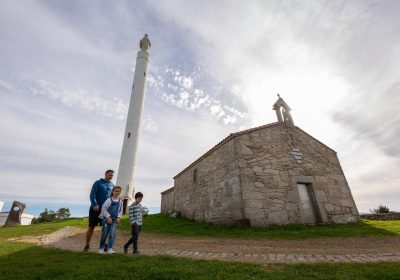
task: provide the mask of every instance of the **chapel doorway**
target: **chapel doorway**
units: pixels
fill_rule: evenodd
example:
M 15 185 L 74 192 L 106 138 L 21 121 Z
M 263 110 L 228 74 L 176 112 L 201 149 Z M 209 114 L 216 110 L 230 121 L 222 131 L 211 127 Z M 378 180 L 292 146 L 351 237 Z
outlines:
M 297 183 L 297 186 L 300 198 L 300 202 L 302 211 L 302 222 L 308 224 L 315 224 L 319 222 L 319 216 L 317 211 L 317 207 L 315 199 L 311 189 L 311 185 L 302 183 Z

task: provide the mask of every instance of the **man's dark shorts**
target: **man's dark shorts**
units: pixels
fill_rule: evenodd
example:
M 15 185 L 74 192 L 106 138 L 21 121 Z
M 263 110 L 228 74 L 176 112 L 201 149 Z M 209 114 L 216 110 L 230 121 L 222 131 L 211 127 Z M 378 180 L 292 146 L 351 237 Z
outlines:
M 89 227 L 96 227 L 97 225 L 101 226 L 102 224 L 102 219 L 98 218 L 99 214 L 100 216 L 100 211 L 94 211 L 92 207 L 90 207 L 89 214 L 89 219 L 88 217 L 89 223 Z

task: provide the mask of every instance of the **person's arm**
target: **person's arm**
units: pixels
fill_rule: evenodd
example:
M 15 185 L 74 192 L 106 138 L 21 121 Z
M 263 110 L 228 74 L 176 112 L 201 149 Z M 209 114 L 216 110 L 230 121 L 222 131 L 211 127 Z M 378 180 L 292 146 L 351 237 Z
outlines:
M 110 213 L 109 215 L 108 210 L 111 204 L 111 200 L 109 197 L 104 203 L 102 206 L 101 210 L 101 214 L 100 214 L 103 218 L 108 219 L 110 217 Z
M 119 209 L 116 221 L 117 224 L 121 223 L 120 222 L 120 218 L 122 217 L 123 211 L 123 201 L 121 198 L 119 201 Z
M 129 208 L 129 218 L 130 224 L 133 224 L 133 220 L 134 216 L 133 216 L 135 204 L 132 204 Z
M 97 191 L 98 187 L 97 180 L 93 185 L 91 189 L 90 195 L 91 207 L 93 207 L 93 208 L 97 206 L 98 206 L 98 204 L 96 198 Z
M 122 217 L 123 211 L 123 201 L 121 198 L 119 201 L 119 209 L 117 217 L 120 218 Z

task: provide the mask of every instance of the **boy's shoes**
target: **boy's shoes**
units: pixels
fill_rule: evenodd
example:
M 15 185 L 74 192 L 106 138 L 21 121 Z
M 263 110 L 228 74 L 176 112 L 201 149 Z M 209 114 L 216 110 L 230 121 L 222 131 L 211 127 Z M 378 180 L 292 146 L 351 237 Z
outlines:
M 130 247 L 125 244 L 123 247 L 123 251 L 124 253 L 128 253 L 128 247 Z
M 89 245 L 85 245 L 84 249 L 83 250 L 84 252 L 88 252 L 90 248 L 90 246 Z
M 105 253 L 104 249 L 99 249 L 98 253 L 99 251 L 99 254 L 104 254 Z
M 108 254 L 112 254 L 117 252 L 115 251 L 111 248 L 109 249 L 108 249 L 106 253 Z
M 132 254 L 140 254 L 140 251 L 136 250 L 134 250 Z

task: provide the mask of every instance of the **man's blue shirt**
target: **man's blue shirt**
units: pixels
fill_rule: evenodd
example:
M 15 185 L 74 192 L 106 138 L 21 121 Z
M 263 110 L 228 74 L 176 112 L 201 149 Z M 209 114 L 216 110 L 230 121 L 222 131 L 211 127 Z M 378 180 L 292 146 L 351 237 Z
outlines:
M 99 179 L 98 181 L 94 182 L 90 194 L 91 207 L 99 206 L 101 209 L 101 207 L 106 200 L 110 197 L 112 189 L 115 185 L 110 181 L 106 181 L 103 179 Z

